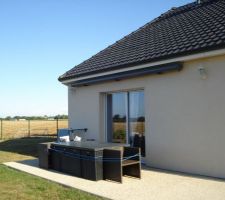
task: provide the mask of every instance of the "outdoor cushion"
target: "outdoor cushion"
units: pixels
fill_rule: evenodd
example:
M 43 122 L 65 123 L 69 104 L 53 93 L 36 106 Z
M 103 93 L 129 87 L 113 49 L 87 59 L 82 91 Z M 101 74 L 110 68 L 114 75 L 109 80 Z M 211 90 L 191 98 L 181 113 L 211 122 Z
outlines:
M 81 142 L 82 138 L 78 136 L 75 136 L 74 141 L 79 142 Z
M 61 136 L 60 138 L 59 136 L 59 141 L 62 142 L 70 142 L 70 140 L 69 136 Z

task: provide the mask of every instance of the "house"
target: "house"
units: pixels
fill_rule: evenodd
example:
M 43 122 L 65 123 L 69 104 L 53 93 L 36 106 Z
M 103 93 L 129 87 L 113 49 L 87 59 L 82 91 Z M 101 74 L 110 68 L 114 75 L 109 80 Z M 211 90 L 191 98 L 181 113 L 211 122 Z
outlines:
M 23 118 L 19 118 L 21 119 L 18 119 L 18 121 L 25 121 L 27 120 Z
M 87 137 L 102 142 L 120 142 L 142 147 L 142 154 L 144 162 L 149 166 L 164 169 L 215 177 L 225 178 L 225 0 L 200 0 L 177 8 L 173 8 L 152 21 L 113 44 L 60 76 L 59 81 L 68 86 L 69 116 L 69 127 L 74 128 L 88 128 Z

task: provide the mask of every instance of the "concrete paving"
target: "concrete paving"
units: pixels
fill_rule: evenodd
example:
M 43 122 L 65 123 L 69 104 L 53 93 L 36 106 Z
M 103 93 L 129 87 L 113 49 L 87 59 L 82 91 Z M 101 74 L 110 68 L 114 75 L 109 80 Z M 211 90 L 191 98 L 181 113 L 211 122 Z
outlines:
M 142 170 L 142 180 L 125 177 L 123 179 L 123 184 L 116 183 L 107 181 L 100 181 L 96 182 L 83 179 L 59 173 L 59 172 L 45 170 L 38 167 L 38 160 L 27 160 L 29 161 L 15 162 L 4 163 L 9 167 L 35 175 L 58 183 L 67 186 L 79 189 L 93 194 L 111 199 L 120 200 L 182 200 L 225 200 L 225 181 L 221 180 L 192 176 L 164 171 L 151 169 L 146 169 L 148 168 Z

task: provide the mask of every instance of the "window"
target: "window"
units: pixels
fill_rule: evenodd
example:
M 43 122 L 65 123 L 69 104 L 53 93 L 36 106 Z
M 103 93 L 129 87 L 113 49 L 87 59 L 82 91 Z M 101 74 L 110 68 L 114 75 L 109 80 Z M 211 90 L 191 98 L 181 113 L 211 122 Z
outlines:
M 142 147 L 142 155 L 144 155 L 145 145 L 145 141 L 144 137 L 145 133 L 145 124 L 144 101 L 144 93 L 143 89 L 138 91 L 130 91 L 126 92 L 108 93 L 107 96 L 107 121 L 106 119 L 107 125 L 107 138 L 108 142 L 123 143 L 129 143 L 133 146 Z

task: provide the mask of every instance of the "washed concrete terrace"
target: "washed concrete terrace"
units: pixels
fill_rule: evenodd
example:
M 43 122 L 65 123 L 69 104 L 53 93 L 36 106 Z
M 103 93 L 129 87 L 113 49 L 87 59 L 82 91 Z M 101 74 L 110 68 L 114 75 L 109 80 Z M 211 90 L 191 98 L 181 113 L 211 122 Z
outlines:
M 71 187 L 94 194 L 100 196 L 111 199 L 120 200 L 168 200 L 188 200 L 192 199 L 197 200 L 224 200 L 225 196 L 225 180 L 213 179 L 203 177 L 191 176 L 184 174 L 146 168 L 142 170 L 142 180 L 127 177 L 123 177 L 123 184 L 106 181 L 91 181 L 67 175 L 54 171 L 46 170 L 38 168 L 38 160 L 36 159 L 34 160 L 28 160 L 20 162 L 12 162 L 4 163 L 6 166 L 35 175 L 66 186 Z

